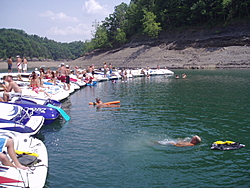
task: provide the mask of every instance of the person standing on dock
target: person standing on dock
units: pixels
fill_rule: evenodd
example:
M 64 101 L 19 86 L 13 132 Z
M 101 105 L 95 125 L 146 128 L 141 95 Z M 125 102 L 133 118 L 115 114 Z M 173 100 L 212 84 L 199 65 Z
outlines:
M 66 72 L 65 70 L 66 77 L 66 81 L 67 89 L 65 90 L 69 91 L 70 89 L 70 76 L 69 76 L 71 72 L 70 67 L 69 69 L 69 65 L 66 65 Z
M 16 64 L 18 71 L 18 73 L 21 73 L 22 71 L 22 60 L 19 55 L 17 57 Z
M 104 77 L 107 77 L 108 66 L 107 66 L 106 62 L 102 63 L 105 65 L 103 65 L 104 71 Z
M 8 73 L 12 73 L 12 65 L 13 61 L 12 63 L 12 57 L 9 57 L 8 61 L 7 59 L 8 69 Z
M 25 56 L 23 59 L 23 72 L 26 73 L 27 71 L 27 66 L 28 62 Z

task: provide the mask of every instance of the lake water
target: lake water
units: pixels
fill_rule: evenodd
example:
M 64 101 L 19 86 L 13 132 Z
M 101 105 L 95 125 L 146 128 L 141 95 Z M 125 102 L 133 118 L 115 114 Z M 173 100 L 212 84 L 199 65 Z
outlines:
M 94 87 L 85 87 L 75 92 L 62 103 L 64 109 L 72 118 L 68 123 L 61 119 L 48 126 L 44 127 L 37 136 L 42 139 L 47 147 L 49 156 L 49 170 L 45 188 L 65 187 L 69 188 L 82 187 L 94 188 L 113 187 L 131 187 L 135 188 L 152 187 L 250 187 L 250 157 L 249 153 L 250 137 L 250 70 L 174 70 L 177 75 L 186 71 L 187 79 L 175 79 L 174 77 L 158 76 L 147 78 L 140 77 L 131 79 L 126 83 L 119 81 L 114 84 L 110 82 L 100 82 Z M 178 147 L 170 145 L 160 145 L 154 142 L 159 141 L 173 141 L 179 138 L 191 137 L 198 134 L 202 139 L 201 144 L 191 147 Z M 228 151 L 210 150 L 210 145 L 216 140 L 232 140 L 245 144 L 246 148 Z M 96 97 L 100 97 L 104 102 L 117 100 L 121 100 L 121 108 L 107 108 L 97 109 L 87 103 L 94 101 Z

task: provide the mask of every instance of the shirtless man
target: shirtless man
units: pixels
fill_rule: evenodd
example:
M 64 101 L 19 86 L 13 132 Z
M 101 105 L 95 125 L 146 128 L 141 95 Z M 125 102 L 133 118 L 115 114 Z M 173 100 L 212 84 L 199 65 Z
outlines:
M 70 76 L 69 76 L 71 72 L 70 67 L 69 69 L 69 65 L 66 65 L 66 72 L 65 70 L 66 77 L 67 91 L 71 90 L 70 89 Z M 66 90 L 66 89 L 65 88 L 65 90 Z
M 28 169 L 30 168 L 28 167 L 24 167 L 26 166 L 21 165 L 16 156 L 16 154 L 14 150 L 14 143 L 13 139 L 9 138 L 0 138 L 1 151 L 0 154 L 0 160 L 2 163 L 4 165 L 13 167 L 25 170 Z M 8 157 L 3 153 L 2 154 L 3 147 L 7 147 L 7 151 L 9 155 L 13 162 L 14 163 L 11 163 Z
M 107 77 L 108 65 L 107 66 L 106 62 L 102 63 L 105 65 L 103 65 L 104 73 L 104 77 Z
M 170 142 L 170 144 L 180 147 L 193 146 L 199 144 L 201 142 L 201 138 L 198 136 L 197 135 L 193 136 L 193 137 L 190 142 L 189 142 L 182 140 L 179 141 L 175 143 L 174 142 Z
M 18 71 L 18 73 L 21 73 L 22 71 L 22 60 L 18 54 L 17 58 L 16 63 Z
M 23 59 L 23 72 L 26 73 L 27 71 L 27 66 L 28 62 L 25 56 Z
M 64 85 L 64 89 L 66 90 L 66 84 L 65 86 L 66 78 L 66 66 L 65 68 L 64 63 L 61 63 L 60 68 L 57 70 L 59 75 L 58 78 Z
M 11 73 L 12 73 L 12 65 L 13 61 L 12 63 L 12 57 L 9 57 L 8 61 L 7 59 L 8 67 L 8 72 Z
M 20 87 L 13 81 L 13 77 L 10 75 L 9 74 L 6 78 L 7 83 L 8 81 L 8 86 L 4 85 L 3 86 L 3 87 L 6 93 L 7 92 L 12 92 L 10 91 L 14 90 L 15 94 L 21 95 L 22 91 Z M 9 101 L 9 95 L 8 95 L 4 93 L 4 101 L 7 102 Z

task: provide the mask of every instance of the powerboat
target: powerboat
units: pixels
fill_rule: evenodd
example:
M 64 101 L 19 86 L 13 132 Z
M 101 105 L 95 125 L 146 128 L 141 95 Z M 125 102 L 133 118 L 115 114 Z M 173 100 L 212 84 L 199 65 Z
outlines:
M 44 144 L 40 139 L 34 138 L 30 136 L 14 132 L 0 130 L 0 137 L 12 138 L 14 142 L 14 148 L 18 159 L 21 164 L 30 168 L 26 170 L 22 170 L 14 167 L 6 166 L 0 163 L 0 187 L 8 187 L 6 188 L 15 187 L 20 187 L 39 188 L 43 188 L 45 184 L 48 170 L 48 155 L 47 150 Z M 4 148 L 3 151 L 10 158 L 7 151 L 7 148 Z
M 13 131 L 21 133 L 28 135 L 33 135 L 37 133 L 43 125 L 44 121 L 44 117 L 42 116 L 33 116 L 33 114 L 29 112 L 20 106 L 18 105 L 7 103 L 2 103 L 1 101 L 0 106 L 0 112 L 1 116 L 0 121 L 0 129 L 3 130 Z
M 20 106 L 29 114 L 31 114 L 33 116 L 43 116 L 45 120 L 44 121 L 44 125 L 48 125 L 52 123 L 59 117 L 60 113 L 59 111 L 54 108 L 45 105 L 33 104 L 17 103 L 19 102 L 15 103 L 7 103 L 11 105 L 13 105 L 12 104 Z M 1 106 L 4 103 L 0 103 L 0 108 Z M 5 102 L 4 104 L 6 104 Z
M 48 98 L 48 99 L 33 97 L 22 96 L 20 97 L 13 97 L 10 102 L 12 103 L 29 104 L 47 105 L 49 104 L 59 107 L 61 107 L 61 102 L 59 102 L 59 101 Z

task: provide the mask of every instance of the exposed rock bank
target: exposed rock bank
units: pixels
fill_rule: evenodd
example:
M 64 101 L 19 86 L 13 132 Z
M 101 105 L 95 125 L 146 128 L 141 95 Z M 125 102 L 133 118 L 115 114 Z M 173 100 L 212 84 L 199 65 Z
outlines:
M 97 67 L 101 67 L 104 62 L 111 63 L 116 67 L 156 67 L 156 66 L 172 68 L 199 69 L 230 68 L 250 68 L 250 22 L 248 22 L 226 27 L 218 27 L 211 29 L 189 29 L 185 31 L 175 31 L 162 34 L 158 39 L 154 40 L 139 38 L 135 39 L 130 43 L 119 49 L 113 49 L 106 51 L 97 50 L 87 54 L 80 58 L 71 62 L 71 64 L 83 67 L 93 64 Z

